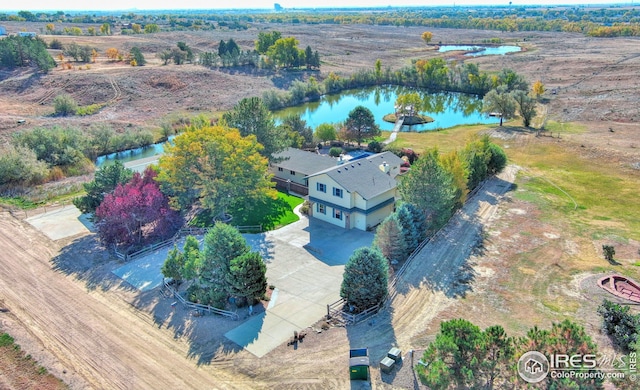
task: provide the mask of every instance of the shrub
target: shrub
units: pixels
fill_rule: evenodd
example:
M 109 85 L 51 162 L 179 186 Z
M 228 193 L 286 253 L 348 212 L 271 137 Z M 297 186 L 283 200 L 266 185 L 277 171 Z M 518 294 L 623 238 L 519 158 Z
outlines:
M 62 94 L 55 97 L 53 101 L 54 105 L 54 111 L 55 115 L 60 116 L 64 116 L 73 115 L 76 113 L 78 106 L 75 100 L 70 95 L 66 94 Z
M 96 113 L 102 108 L 102 104 L 90 104 L 92 105 L 85 106 L 81 106 L 77 108 L 75 113 L 79 116 L 83 116 L 92 115 Z M 89 66 L 87 64 L 87 70 Z
M 54 38 L 49 44 L 49 48 L 52 49 L 59 50 L 63 50 L 64 48 L 63 44 L 59 40 Z
M 342 153 L 343 152 L 342 148 L 336 147 L 332 147 L 329 151 L 329 155 L 333 157 L 339 157 Z
M 369 143 L 367 149 L 368 150 L 375 153 L 379 153 L 381 152 L 383 148 L 383 144 L 381 142 L 375 141 L 373 141 Z
M 30 149 L 21 146 L 15 147 L 11 146 L 3 150 L 0 150 L 0 185 L 5 184 L 34 184 L 42 182 L 46 177 L 48 173 L 48 169 L 47 164 L 43 161 L 39 161 L 34 151 Z
M 603 318 L 604 329 L 617 345 L 626 351 L 633 351 L 637 346 L 638 334 L 640 331 L 640 315 L 631 315 L 629 306 L 621 306 L 605 299 L 600 307 L 598 307 L 598 312 Z

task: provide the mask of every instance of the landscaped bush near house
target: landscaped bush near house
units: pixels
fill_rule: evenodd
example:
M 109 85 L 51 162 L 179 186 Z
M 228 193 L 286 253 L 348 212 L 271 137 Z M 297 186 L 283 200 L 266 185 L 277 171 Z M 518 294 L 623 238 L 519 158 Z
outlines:
M 374 153 L 380 153 L 382 150 L 384 145 L 380 142 L 376 141 L 373 141 L 369 143 L 367 149 L 368 150 Z
M 343 153 L 343 149 L 338 147 L 332 147 L 329 151 L 329 155 L 332 157 L 338 157 Z

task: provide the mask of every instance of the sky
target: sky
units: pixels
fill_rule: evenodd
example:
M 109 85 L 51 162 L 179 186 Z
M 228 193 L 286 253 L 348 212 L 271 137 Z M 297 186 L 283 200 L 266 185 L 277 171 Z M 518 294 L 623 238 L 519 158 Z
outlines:
M 273 9 L 274 3 L 278 3 L 285 8 L 349 7 L 424 6 L 432 6 L 443 5 L 450 6 L 457 5 L 461 6 L 468 5 L 509 5 L 509 0 L 351 0 L 235 0 L 231 1 L 201 0 L 120 0 L 93 1 L 79 0 L 24 0 L 18 1 L 0 0 L 0 11 L 17 11 L 21 10 L 36 11 L 46 11 L 107 10 L 136 10 L 179 9 L 228 9 L 232 8 Z M 640 4 L 640 0 L 512 0 L 512 6 L 535 4 L 574 5 L 622 3 L 620 4 Z

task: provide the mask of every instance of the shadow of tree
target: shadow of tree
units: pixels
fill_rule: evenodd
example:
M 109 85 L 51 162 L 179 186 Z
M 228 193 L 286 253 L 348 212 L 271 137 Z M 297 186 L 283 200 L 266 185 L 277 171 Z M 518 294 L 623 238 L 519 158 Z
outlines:
M 393 308 L 382 308 L 377 314 L 355 325 L 346 326 L 350 349 L 367 348 L 368 352 L 370 367 L 378 367 L 380 362 L 386 357 L 389 350 L 393 347 L 397 346 L 397 341 L 392 322 L 393 314 Z M 351 389 L 362 389 L 365 381 L 359 380 L 354 380 L 351 384 Z M 370 386 L 372 373 L 366 384 Z M 350 367 L 345 367 L 346 371 Z
M 204 365 L 211 364 L 217 357 L 241 351 L 243 347 L 226 338 L 224 334 L 250 320 L 260 320 L 259 315 L 248 317 L 247 308 L 237 309 L 242 320 L 238 321 L 222 316 L 198 312 L 183 305 L 173 297 L 163 296 L 159 294 L 160 287 L 150 291 L 139 294 L 132 304 L 139 310 L 148 311 L 152 316 L 155 326 L 170 330 L 174 338 L 184 340 L 188 346 L 187 357 L 196 360 L 198 365 Z
M 91 234 L 76 238 L 62 248 L 59 254 L 52 259 L 52 268 L 69 276 L 73 276 L 78 280 L 85 282 L 86 286 L 89 290 L 99 289 L 106 291 L 115 287 L 119 287 L 130 290 L 136 290 L 135 288 L 121 279 L 111 272 L 116 262 L 108 251 L 104 248 L 95 234 Z
M 243 234 L 248 244 L 251 246 L 252 250 L 259 252 L 262 256 L 263 260 L 266 264 L 270 263 L 274 257 L 275 245 L 273 241 L 267 238 L 266 234 L 262 233 L 260 234 Z
M 501 195 L 489 192 L 485 187 L 480 192 L 452 217 L 447 225 L 434 235 L 424 248 L 418 253 L 409 266 L 409 270 L 402 275 L 396 286 L 397 294 L 405 294 L 413 288 L 419 288 L 423 283 L 433 290 L 442 292 L 449 298 L 465 297 L 467 293 L 472 290 L 472 284 L 475 279 L 476 274 L 470 261 L 471 255 L 484 253 L 483 240 L 484 242 L 483 224 L 478 215 L 480 208 L 480 203 L 487 206 L 496 206 L 500 200 Z M 513 188 L 511 183 L 494 176 L 492 187 L 507 191 Z
M 283 216 L 292 211 L 290 206 L 284 199 L 280 198 L 273 199 L 269 198 L 262 198 L 242 208 L 235 209 L 233 213 L 234 218 L 233 225 L 262 225 L 263 230 L 269 230 L 274 228 Z

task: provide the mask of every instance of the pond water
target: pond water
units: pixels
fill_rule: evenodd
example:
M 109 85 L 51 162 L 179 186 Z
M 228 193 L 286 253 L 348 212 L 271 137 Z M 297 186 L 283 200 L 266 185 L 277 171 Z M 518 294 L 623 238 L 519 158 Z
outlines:
M 104 165 L 108 165 L 112 164 L 117 160 L 123 163 L 125 163 L 162 154 L 164 153 L 164 146 L 173 139 L 175 135 L 169 137 L 169 141 L 153 144 L 148 146 L 109 154 L 98 157 L 95 162 L 96 167 L 100 167 Z
M 345 121 L 350 111 L 360 104 L 372 111 L 376 122 L 381 130 L 391 131 L 395 124 L 383 121 L 385 115 L 394 113 L 395 102 L 398 95 L 414 92 L 418 92 L 422 98 L 422 106 L 419 113 L 433 118 L 434 122 L 421 125 L 404 126 L 403 130 L 422 131 L 437 130 L 465 124 L 479 124 L 498 123 L 499 119 L 481 113 L 482 101 L 477 96 L 458 93 L 430 93 L 407 87 L 391 86 L 381 86 L 352 90 L 348 90 L 338 94 L 324 96 L 318 101 L 292 107 L 277 111 L 274 114 L 277 120 L 281 120 L 290 115 L 299 115 L 310 127 L 314 128 L 323 123 L 336 123 Z
M 501 46 L 493 46 L 471 45 L 443 45 L 439 48 L 438 52 L 459 51 L 469 51 L 464 56 L 473 56 L 498 55 L 503 55 L 509 53 L 522 51 L 520 46 L 505 45 Z

